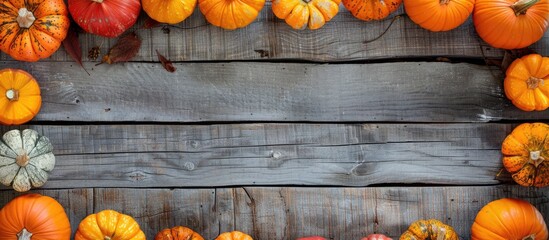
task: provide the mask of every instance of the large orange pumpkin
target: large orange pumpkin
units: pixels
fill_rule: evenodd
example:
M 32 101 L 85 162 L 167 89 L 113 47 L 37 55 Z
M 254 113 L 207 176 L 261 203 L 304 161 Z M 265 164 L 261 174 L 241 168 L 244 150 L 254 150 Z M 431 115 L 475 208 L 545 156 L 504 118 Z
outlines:
M 254 239 L 250 236 L 242 232 L 238 231 L 232 231 L 230 232 L 226 232 L 219 235 L 215 240 L 252 240 Z
M 197 0 L 142 0 L 142 4 L 143 10 L 147 13 L 149 17 L 161 23 L 176 24 L 184 20 L 192 14 L 196 6 Z
M 494 47 L 506 49 L 514 49 L 523 48 L 528 46 L 542 38 L 549 25 L 549 0 L 476 0 L 473 16 L 473 20 L 476 31 L 483 40 Z
M 339 11 L 339 5 L 342 0 L 274 0 L 272 3 L 272 11 L 277 17 L 284 20 L 290 26 L 295 29 L 303 29 L 308 28 L 312 30 L 320 28 L 325 25 L 325 23 L 331 20 Z
M 202 12 L 208 22 L 216 26 L 229 30 L 245 27 L 254 21 L 265 4 L 265 0 L 199 0 L 198 3 L 200 11 Z
M 407 14 L 411 20 L 423 28 L 436 32 L 441 31 L 448 31 L 456 28 L 465 22 L 473 10 L 475 0 L 404 0 L 404 7 Z
M 402 0 L 342 0 L 343 4 L 346 9 L 355 17 L 362 20 L 366 21 L 379 20 L 383 19 L 389 16 L 390 14 L 398 9 L 402 2 Z
M 542 215 L 533 205 L 523 200 L 507 198 L 504 198 L 490 202 L 479 211 L 471 228 L 471 240 L 516 240 L 548 240 L 548 230 Z
M 16 69 L 4 69 L 0 71 L 0 124 L 11 125 L 18 125 L 29 121 L 39 112 L 41 105 L 41 98 L 39 85 L 35 79 L 28 73 L 22 70 Z
M 542 123 L 523 123 L 515 128 L 504 140 L 502 144 L 503 164 L 507 171 L 511 173 L 514 181 L 523 186 L 527 186 L 544 187 L 549 185 L 549 125 Z
M 176 227 L 164 229 L 157 233 L 157 234 L 154 239 L 155 240 L 204 240 L 204 239 L 201 235 L 189 228 L 181 226 L 176 226 Z
M 60 46 L 67 34 L 70 23 L 66 6 L 64 0 L 2 0 L 0 3 L 0 50 L 8 54 L 12 57 L 17 60 L 34 62 L 52 55 Z
M 504 90 L 506 95 L 512 102 L 518 108 L 525 111 L 531 111 L 535 110 L 540 111 L 547 109 L 549 106 L 549 58 L 540 56 L 539 54 L 529 54 L 513 61 L 506 71 L 506 76 L 504 82 Z
M 457 234 L 451 226 L 445 224 L 438 220 L 434 219 L 430 219 L 428 220 L 420 220 L 416 221 L 410 225 L 408 229 L 401 235 L 400 240 L 460 240 Z
M 104 210 L 94 214 L 92 214 L 83 219 L 80 223 L 77 231 L 75 235 L 75 240 L 145 240 L 146 238 L 142 230 L 140 229 L 139 225 L 131 216 L 123 214 L 113 210 Z
M 0 211 L 0 240 L 69 240 L 71 235 L 71 229 L 69 220 L 63 207 L 53 198 L 33 193 L 18 196 L 5 205 Z

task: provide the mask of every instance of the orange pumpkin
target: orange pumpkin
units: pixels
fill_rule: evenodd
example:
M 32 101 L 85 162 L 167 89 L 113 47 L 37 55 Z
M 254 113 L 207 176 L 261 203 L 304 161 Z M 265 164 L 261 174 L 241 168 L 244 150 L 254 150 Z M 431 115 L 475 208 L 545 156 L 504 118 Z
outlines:
M 428 220 L 419 220 L 415 222 L 410 225 L 406 232 L 401 235 L 400 240 L 460 240 L 457 234 L 451 226 L 445 224 L 438 220 L 434 219 L 430 219 Z
M 34 193 L 30 194 L 21 195 L 13 199 L 4 206 L 0 211 L 0 240 L 69 240 L 71 235 L 71 229 L 69 220 L 63 207 L 53 198 Z
M 180 23 L 192 14 L 197 4 L 197 0 L 142 0 L 141 4 L 143 9 L 148 15 L 148 16 L 157 21 L 162 23 L 175 24 Z
M 507 171 L 511 173 L 514 181 L 523 186 L 527 186 L 544 187 L 549 185 L 549 140 L 549 125 L 542 123 L 523 123 L 515 128 L 504 140 L 502 144 L 503 164 Z
M 482 39 L 493 47 L 507 49 L 514 49 L 523 48 L 528 46 L 542 38 L 549 25 L 549 0 L 476 0 L 473 16 L 473 20 L 476 31 Z
M 549 57 L 543 57 L 537 54 L 529 54 L 513 61 L 506 71 L 506 76 L 504 82 L 504 90 L 507 98 L 511 100 L 514 105 L 520 109 L 526 111 L 531 111 L 535 110 L 540 111 L 547 109 L 549 106 Z
M 28 73 L 22 70 L 16 69 L 4 69 L 0 71 L 0 123 L 7 125 L 17 125 L 25 123 L 29 121 L 39 112 L 41 105 L 41 98 L 39 85 L 35 79 Z
M 504 198 L 490 202 L 479 211 L 471 228 L 471 240 L 506 240 L 510 239 L 529 240 L 544 240 L 548 239 L 548 230 L 542 215 L 533 205 L 523 200 L 507 198 Z
M 383 19 L 389 16 L 390 14 L 398 9 L 402 2 L 402 0 L 342 0 L 343 4 L 346 9 L 355 17 L 362 20 L 366 21 L 379 20 Z
M 404 0 L 404 5 L 405 11 L 411 20 L 423 28 L 434 32 L 451 30 L 456 28 L 465 22 L 473 10 L 475 0 Z
M 242 232 L 238 231 L 233 231 L 231 232 L 226 232 L 219 235 L 215 240 L 252 240 L 254 239 L 250 236 Z
M 325 23 L 331 20 L 339 11 L 339 5 L 342 0 L 274 0 L 272 3 L 272 10 L 276 17 L 284 20 L 290 26 L 295 29 L 303 29 L 308 28 L 312 30 L 320 28 L 325 25 Z
M 256 19 L 259 13 L 265 4 L 265 0 L 199 0 L 198 3 L 200 10 L 208 22 L 223 29 L 232 30 L 244 27 L 248 25 Z
M 135 220 L 131 216 L 119 213 L 113 210 L 103 210 L 96 214 L 89 215 L 80 222 L 78 229 L 75 235 L 75 240 L 111 240 L 111 237 L 116 236 L 113 240 L 144 240 L 146 239 L 145 235 Z
M 204 239 L 201 235 L 189 228 L 181 226 L 175 226 L 177 227 L 163 229 L 162 231 L 158 232 L 154 239 L 155 240 L 204 240 Z

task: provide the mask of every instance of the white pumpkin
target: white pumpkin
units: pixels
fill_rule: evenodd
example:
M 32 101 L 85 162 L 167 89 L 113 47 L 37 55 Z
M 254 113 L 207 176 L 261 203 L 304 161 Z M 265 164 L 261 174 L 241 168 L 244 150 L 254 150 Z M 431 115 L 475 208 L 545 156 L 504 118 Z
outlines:
M 29 190 L 33 187 L 39 187 L 44 185 L 48 178 L 48 173 L 55 167 L 55 158 L 52 152 L 53 147 L 47 137 L 39 135 L 35 130 L 30 129 L 26 129 L 22 131 L 14 130 L 9 131 L 4 134 L 0 143 L 0 182 L 7 186 L 12 185 L 15 190 L 19 192 L 24 192 Z

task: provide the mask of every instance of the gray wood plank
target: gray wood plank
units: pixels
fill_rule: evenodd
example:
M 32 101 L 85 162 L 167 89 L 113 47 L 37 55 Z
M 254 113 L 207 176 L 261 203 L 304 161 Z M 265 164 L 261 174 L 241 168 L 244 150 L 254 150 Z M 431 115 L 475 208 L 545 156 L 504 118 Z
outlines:
M 402 7 L 387 19 L 382 21 L 365 22 L 354 18 L 341 4 L 339 14 L 321 29 L 314 31 L 307 30 L 303 31 L 293 30 L 283 21 L 275 17 L 272 12 L 270 2 L 267 2 L 258 19 L 246 28 L 230 31 L 215 27 L 206 22 L 198 8 L 190 18 L 171 28 L 170 34 L 165 34 L 160 27 L 152 29 L 142 29 L 144 14 L 134 28 L 143 40 L 142 48 L 134 61 L 158 61 L 156 51 L 157 50 L 174 61 L 274 60 L 292 59 L 328 62 L 333 61 L 369 60 L 379 59 L 431 57 L 436 56 L 466 58 L 502 58 L 503 51 L 491 47 L 480 39 L 475 31 L 471 18 L 459 28 L 446 32 L 432 32 L 422 29 L 405 16 L 396 20 L 390 30 L 379 40 L 368 43 L 364 42 L 378 37 L 390 24 L 392 17 L 404 12 Z M 106 53 L 116 40 L 83 33 L 81 40 L 84 61 L 93 61 L 86 58 L 89 49 L 99 46 L 102 53 Z M 549 32 L 541 40 L 530 47 L 543 55 L 549 55 Z M 43 61 L 72 61 L 62 48 L 50 58 Z M 9 56 L 0 53 L 0 60 L 11 60 Z
M 118 189 L 112 188 L 57 190 L 41 190 L 36 192 L 54 197 L 66 208 L 74 234 L 79 223 L 86 215 L 106 209 L 112 209 L 133 216 L 147 235 L 147 239 L 153 239 L 156 233 L 164 228 L 180 225 L 188 226 L 200 233 L 206 239 L 213 239 L 221 232 L 235 230 L 246 232 L 256 239 L 292 240 L 304 235 L 321 235 L 336 240 L 347 240 L 356 239 L 374 232 L 386 234 L 396 239 L 407 227 L 410 223 L 418 219 L 437 218 L 454 227 L 461 239 L 469 239 L 471 226 L 478 211 L 487 203 L 493 200 L 505 197 L 512 197 L 526 200 L 535 205 L 544 217 L 549 216 L 549 190 L 526 188 L 518 186 L 501 185 L 497 186 L 456 187 L 389 187 L 367 188 L 326 188 L 260 187 L 204 189 Z M 0 208 L 18 194 L 5 190 L 0 192 Z
M 358 122 L 372 121 L 405 122 L 482 122 L 515 119 L 549 119 L 546 112 L 526 113 L 513 106 L 503 93 L 502 84 L 503 75 L 500 70 L 466 63 L 454 64 L 438 62 L 411 62 L 368 64 L 306 64 L 284 63 L 186 63 L 176 64 L 177 72 L 169 74 L 159 63 L 130 63 L 115 65 L 102 65 L 90 70 L 90 77 L 76 65 L 69 63 L 53 63 L 23 64 L 15 62 L 4 62 L 4 67 L 19 67 L 31 72 L 39 81 L 43 94 L 43 107 L 34 120 L 40 121 L 179 122 L 271 121 Z
M 503 167 L 501 161 L 501 142 L 515 125 L 509 124 L 230 124 L 216 125 L 36 125 L 29 126 L 51 139 L 56 157 L 56 166 L 44 188 L 115 187 L 207 187 L 249 185 L 291 185 L 362 186 L 407 183 L 465 185 L 486 185 L 509 181 L 508 175 L 496 176 Z

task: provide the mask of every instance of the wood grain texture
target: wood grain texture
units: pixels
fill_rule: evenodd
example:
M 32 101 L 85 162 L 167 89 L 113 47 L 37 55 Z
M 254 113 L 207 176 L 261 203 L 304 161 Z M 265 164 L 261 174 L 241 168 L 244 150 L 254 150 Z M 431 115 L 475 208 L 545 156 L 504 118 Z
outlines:
M 514 126 L 510 124 L 233 124 L 215 125 L 95 125 L 29 126 L 51 139 L 56 157 L 56 166 L 44 188 L 117 187 L 207 187 L 250 185 L 287 185 L 362 186 L 388 184 L 414 184 L 483 185 L 509 182 L 509 177 L 495 178 L 503 167 L 501 161 L 501 143 Z
M 461 239 L 469 240 L 471 226 L 477 213 L 484 205 L 493 200 L 505 197 L 521 198 L 533 204 L 545 217 L 549 216 L 549 191 L 518 186 L 501 185 L 499 186 L 453 187 L 397 187 L 375 188 L 329 188 L 261 187 L 202 189 L 117 189 L 109 188 L 61 190 L 41 190 L 36 192 L 54 197 L 64 206 L 69 216 L 74 234 L 80 222 L 86 215 L 106 209 L 112 209 L 133 216 L 144 231 L 148 239 L 153 239 L 156 233 L 164 228 L 182 225 L 190 227 L 201 234 L 206 239 L 213 239 L 221 232 L 239 230 L 249 234 L 256 240 L 293 240 L 300 236 L 313 235 L 321 235 L 334 240 L 354 240 L 371 233 L 383 233 L 397 239 L 410 223 L 418 219 L 433 218 L 441 220 L 454 227 Z M 3 206 L 17 194 L 12 191 L 0 191 L 0 207 Z

